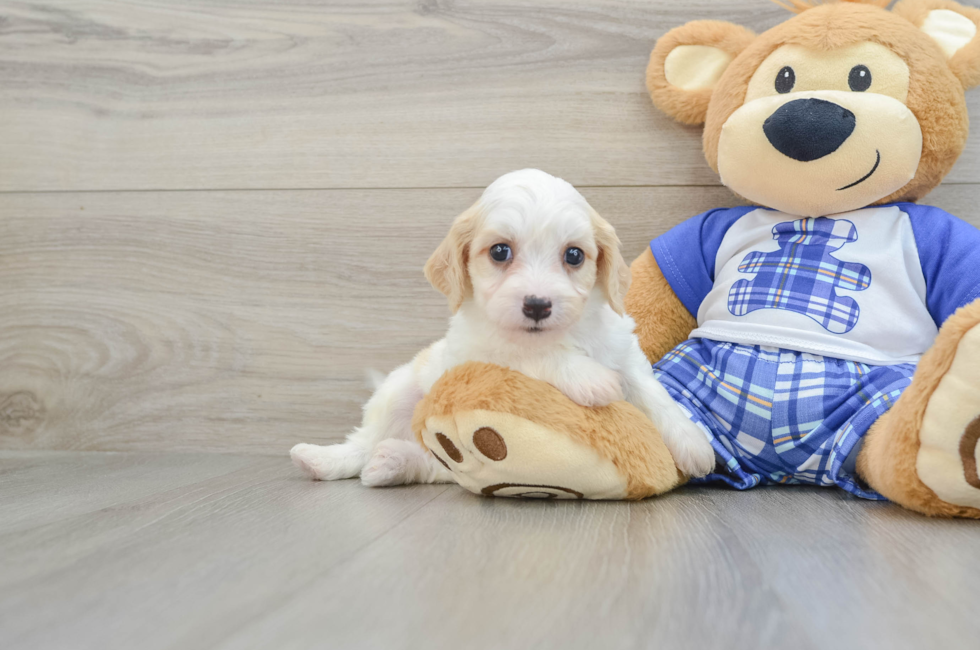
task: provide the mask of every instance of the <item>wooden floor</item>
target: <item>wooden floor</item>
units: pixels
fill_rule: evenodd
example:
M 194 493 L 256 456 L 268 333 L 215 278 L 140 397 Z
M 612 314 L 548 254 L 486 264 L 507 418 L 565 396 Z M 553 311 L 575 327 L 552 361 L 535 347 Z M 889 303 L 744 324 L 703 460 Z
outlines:
M 973 522 L 928 520 L 889 504 L 860 501 L 835 490 L 778 488 L 739 493 L 719 488 L 691 488 L 641 503 L 524 502 L 476 497 L 453 485 L 368 489 L 356 482 L 314 483 L 300 478 L 285 458 L 215 454 L 68 452 L 0 452 L 0 648 L 60 648 L 75 650 L 237 648 L 685 648 L 976 648 L 980 633 L 980 537 Z
M 737 21 L 759 32 L 787 18 L 785 10 L 761 0 L 0 0 L 0 650 L 388 648 L 977 648 L 980 635 L 980 530 L 971 522 L 929 521 L 890 505 L 859 501 L 835 491 L 687 489 L 643 503 L 524 503 L 476 498 L 452 485 L 368 491 L 355 482 L 316 484 L 303 480 L 284 457 L 292 443 L 337 441 L 356 423 L 366 396 L 364 369 L 391 370 L 444 331 L 448 308 L 422 276 L 421 266 L 454 219 L 498 174 L 535 166 L 572 181 L 615 227 L 632 258 L 654 237 L 695 213 L 737 202 L 703 161 L 699 129 L 678 125 L 653 109 L 644 87 L 644 70 L 654 41 L 674 25 L 701 18 Z M 980 226 L 980 133 L 975 132 L 957 166 L 926 200 Z M 967 99 L 975 123 L 980 117 L 980 91 Z

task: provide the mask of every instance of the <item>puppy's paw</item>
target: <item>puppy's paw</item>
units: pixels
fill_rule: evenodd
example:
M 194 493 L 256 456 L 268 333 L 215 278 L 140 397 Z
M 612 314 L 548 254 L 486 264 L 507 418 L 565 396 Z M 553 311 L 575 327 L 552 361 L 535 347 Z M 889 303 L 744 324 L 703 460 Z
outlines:
M 685 423 L 676 423 L 671 436 L 664 439 L 676 464 L 681 471 L 691 477 L 702 477 L 714 470 L 716 463 L 715 453 L 710 443 L 701 429 L 688 419 Z
M 365 455 L 361 449 L 349 443 L 326 446 L 301 443 L 294 446 L 290 452 L 290 457 L 295 465 L 314 480 L 334 480 L 351 478 L 357 476 L 364 464 Z
M 624 399 L 622 380 L 620 373 L 596 364 L 594 370 L 587 376 L 579 377 L 577 381 L 571 382 L 566 386 L 561 387 L 562 392 L 568 397 L 578 404 L 589 407 L 601 407 Z
M 387 439 L 380 442 L 375 448 L 369 460 L 361 473 L 361 480 L 364 485 L 370 487 L 379 487 L 400 485 L 418 482 L 420 478 L 419 473 L 425 460 L 423 456 L 427 453 L 418 444 L 412 441 L 396 439 Z

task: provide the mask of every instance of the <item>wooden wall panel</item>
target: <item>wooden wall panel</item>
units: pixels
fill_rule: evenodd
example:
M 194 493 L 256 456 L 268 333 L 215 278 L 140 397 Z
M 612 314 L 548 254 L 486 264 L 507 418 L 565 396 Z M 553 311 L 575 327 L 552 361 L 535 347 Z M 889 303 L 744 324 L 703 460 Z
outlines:
M 426 284 L 420 269 L 456 214 L 469 205 L 480 192 L 467 189 L 7 194 L 0 199 L 0 447 L 102 450 L 232 450 L 282 454 L 292 442 L 337 440 L 358 421 L 360 404 L 367 397 L 364 369 L 391 370 L 444 332 L 448 311 L 443 297 Z M 618 228 L 628 257 L 638 255 L 649 240 L 687 216 L 733 201 L 725 188 L 583 188 L 586 198 Z M 933 203 L 979 222 L 980 185 L 950 185 L 934 192 Z
M 787 18 L 788 13 L 766 0 L 553 0 L 455 1 L 358 0 L 334 1 L 146 0 L 36 3 L 0 1 L 0 191 L 45 190 L 482 187 L 502 173 L 524 167 L 540 167 L 579 185 L 716 185 L 719 181 L 702 159 L 699 130 L 674 123 L 651 106 L 644 87 L 644 70 L 654 41 L 671 27 L 696 18 L 731 20 L 761 31 Z M 948 183 L 980 180 L 980 138 L 973 138 Z M 980 115 L 980 92 L 968 99 L 973 116 Z

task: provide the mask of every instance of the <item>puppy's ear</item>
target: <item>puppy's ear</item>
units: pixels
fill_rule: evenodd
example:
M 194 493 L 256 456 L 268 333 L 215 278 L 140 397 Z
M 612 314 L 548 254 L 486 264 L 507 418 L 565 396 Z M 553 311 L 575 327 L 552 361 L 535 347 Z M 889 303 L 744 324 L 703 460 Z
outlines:
M 613 227 L 597 213 L 592 212 L 592 221 L 595 239 L 598 248 L 597 271 L 597 285 L 601 287 L 610 305 L 615 312 L 620 315 L 624 314 L 624 299 L 631 280 L 631 272 L 620 251 L 620 242 Z
M 691 22 L 671 30 L 658 40 L 651 54 L 646 77 L 648 91 L 655 106 L 680 122 L 693 125 L 704 124 L 713 88 L 733 59 L 754 40 L 755 34 L 748 29 L 732 23 L 720 21 L 701 20 Z
M 980 9 L 964 6 L 952 0 L 902 0 L 893 7 L 893 12 L 906 18 L 934 40 L 945 56 L 951 70 L 959 78 L 965 89 L 980 85 L 980 22 Z
M 457 312 L 464 300 L 472 294 L 472 287 L 467 267 L 469 255 L 469 248 L 475 233 L 480 204 L 475 204 L 455 219 L 448 234 L 428 260 L 424 268 L 425 277 L 433 286 L 447 297 L 453 313 Z

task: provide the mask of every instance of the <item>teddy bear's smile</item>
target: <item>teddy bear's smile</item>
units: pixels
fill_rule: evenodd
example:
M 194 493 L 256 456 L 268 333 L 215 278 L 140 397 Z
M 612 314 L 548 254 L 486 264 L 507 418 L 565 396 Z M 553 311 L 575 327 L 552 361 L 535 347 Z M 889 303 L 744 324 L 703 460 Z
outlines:
M 796 161 L 809 162 L 821 159 L 836 152 L 854 132 L 856 125 L 855 113 L 836 103 L 815 97 L 804 99 L 795 99 L 784 104 L 769 116 L 763 123 L 763 131 L 770 144 L 780 153 Z M 871 170 L 855 181 L 841 187 L 837 191 L 848 189 L 856 186 L 868 179 L 876 172 L 881 162 L 880 149 L 876 149 L 876 160 Z M 792 69 L 786 65 L 777 77 L 777 85 L 787 75 L 792 73 Z M 864 73 L 870 88 L 870 74 L 865 65 L 854 66 L 853 70 L 860 68 Z
M 840 188 L 839 187 L 837 191 L 845 190 L 853 187 L 863 182 L 872 176 L 878 168 L 880 164 L 881 160 L 881 156 L 880 151 L 876 149 L 876 160 L 871 170 L 867 174 L 856 181 L 850 184 Z

